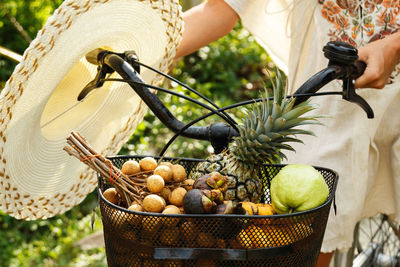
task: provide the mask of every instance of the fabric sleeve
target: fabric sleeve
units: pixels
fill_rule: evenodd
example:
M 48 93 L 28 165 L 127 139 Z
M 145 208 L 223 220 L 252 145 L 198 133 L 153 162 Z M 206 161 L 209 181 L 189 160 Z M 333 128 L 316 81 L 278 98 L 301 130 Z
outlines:
M 235 0 L 225 0 L 226 3 L 231 6 L 240 17 L 245 13 L 246 7 L 250 5 L 251 3 L 251 1 Z
M 254 36 L 257 41 L 267 52 L 277 66 L 287 74 L 288 74 L 288 63 L 290 47 L 291 42 L 286 33 L 286 28 L 288 12 L 288 5 L 287 0 L 277 0 L 273 1 L 259 0 L 225 0 L 226 3 L 232 7 L 239 16 L 242 22 L 242 25 Z M 283 10 L 280 12 L 276 12 L 273 10 Z M 271 14 L 269 14 L 268 10 L 272 10 Z

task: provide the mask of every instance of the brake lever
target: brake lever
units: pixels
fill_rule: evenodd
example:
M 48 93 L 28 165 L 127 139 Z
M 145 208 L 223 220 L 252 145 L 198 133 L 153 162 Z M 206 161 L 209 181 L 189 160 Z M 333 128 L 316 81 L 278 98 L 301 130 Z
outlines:
M 342 80 L 343 84 L 342 86 L 343 90 L 342 97 L 343 99 L 356 104 L 360 106 L 367 114 L 368 119 L 374 118 L 374 113 L 372 109 L 368 103 L 360 96 L 356 93 L 354 85 L 354 80 L 359 77 L 363 74 L 366 67 L 366 64 L 363 62 L 358 60 L 358 52 L 356 48 L 347 43 L 341 42 L 328 42 L 326 46 L 323 49 L 325 57 L 329 59 L 328 66 L 336 65 L 341 67 L 342 70 L 338 73 L 338 79 Z
M 360 106 L 367 114 L 367 117 L 370 119 L 374 118 L 374 113 L 370 105 L 360 96 L 356 93 L 354 85 L 354 79 L 359 77 L 364 71 L 366 67 L 365 63 L 361 61 L 356 61 L 353 66 L 355 70 L 355 72 L 354 73 L 349 75 L 351 77 L 343 79 L 342 78 L 343 84 L 343 99 L 356 104 Z
M 140 66 L 137 62 L 138 58 L 134 51 L 126 51 L 123 53 L 117 53 L 105 50 L 99 48 L 90 52 L 86 55 L 86 59 L 90 64 L 98 65 L 97 72 L 95 78 L 84 87 L 80 93 L 77 98 L 78 101 L 82 101 L 92 90 L 102 87 L 104 83 L 104 79 L 106 78 L 107 74 L 110 74 L 114 72 L 114 70 L 105 64 L 102 64 L 100 61 L 103 53 L 111 54 L 115 54 L 119 56 L 129 63 L 139 74 L 140 72 Z
M 79 94 L 77 98 L 78 101 L 82 101 L 92 90 L 102 87 L 104 83 L 104 78 L 106 77 L 107 73 L 102 66 L 99 66 L 97 70 L 97 73 L 94 79 L 85 86 Z
M 361 107 L 367 114 L 367 117 L 370 119 L 374 118 L 374 113 L 372 109 L 368 103 L 360 96 L 355 92 L 354 83 L 352 79 L 347 79 L 343 80 L 343 99 L 344 99 L 350 102 L 355 103 Z

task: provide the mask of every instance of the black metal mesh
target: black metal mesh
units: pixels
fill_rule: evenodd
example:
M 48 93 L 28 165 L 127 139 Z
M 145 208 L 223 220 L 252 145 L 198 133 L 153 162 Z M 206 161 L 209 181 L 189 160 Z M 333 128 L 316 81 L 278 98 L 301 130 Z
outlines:
M 337 174 L 330 170 L 317 167 L 327 182 L 330 192 L 328 199 L 322 206 L 305 212 L 285 215 L 263 216 L 229 215 L 192 215 L 188 214 L 172 215 L 167 215 L 155 213 L 135 212 L 116 206 L 105 200 L 101 194 L 108 186 L 100 177 L 99 182 L 100 205 L 102 217 L 108 265 L 113 266 L 260 266 L 315 266 L 319 252 L 336 186 Z M 265 201 L 270 202 L 269 187 L 270 181 L 284 165 L 265 165 L 260 175 L 265 191 Z M 163 160 L 178 161 L 190 173 L 200 160 L 195 159 L 173 158 L 168 158 Z M 143 157 L 134 157 L 122 156 L 111 158 L 116 167 L 120 167 L 128 159 L 139 159 Z

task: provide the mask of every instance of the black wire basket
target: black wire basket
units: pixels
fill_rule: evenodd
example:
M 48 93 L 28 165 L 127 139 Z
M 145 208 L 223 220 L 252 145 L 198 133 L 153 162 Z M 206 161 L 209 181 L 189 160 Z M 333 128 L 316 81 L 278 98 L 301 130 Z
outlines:
M 111 203 L 104 198 L 102 192 L 110 186 L 103 178 L 99 176 L 99 194 L 107 260 L 109 266 L 258 266 L 315 266 L 319 253 L 331 205 L 334 197 L 338 176 L 334 171 L 325 168 L 315 167 L 323 176 L 329 188 L 330 193 L 326 202 L 317 208 L 303 212 L 281 215 L 262 216 L 252 215 L 225 215 L 209 214 L 205 215 L 179 214 L 175 215 L 155 213 L 129 211 Z M 271 165 L 265 164 L 260 174 L 264 192 L 264 202 L 270 203 L 270 181 L 284 165 Z M 163 161 L 177 161 L 186 168 L 188 174 L 195 169 L 196 165 L 203 160 L 183 158 L 164 158 Z M 132 159 L 139 160 L 145 156 L 117 156 L 109 158 L 116 167 L 120 168 L 125 161 Z

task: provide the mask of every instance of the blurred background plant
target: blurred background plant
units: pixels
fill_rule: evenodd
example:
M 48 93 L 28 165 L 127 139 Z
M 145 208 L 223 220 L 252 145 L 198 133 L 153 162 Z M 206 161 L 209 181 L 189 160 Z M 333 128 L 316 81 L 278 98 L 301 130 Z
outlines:
M 96 192 L 93 192 L 78 206 L 65 213 L 46 220 L 28 221 L 20 221 L 0 212 L 0 266 L 105 266 L 106 262 L 104 248 L 100 247 L 84 250 L 76 245 L 78 241 L 102 229 L 99 211 L 94 212 L 97 216 L 92 231 L 91 224 L 92 212 L 96 206 L 97 200 Z M 170 74 L 200 92 L 221 107 L 241 101 L 260 97 L 264 92 L 264 88 L 270 88 L 269 76 L 275 74 L 275 67 L 266 53 L 255 41 L 249 32 L 238 25 L 229 35 L 201 49 L 195 53 L 175 62 Z M 33 0 L 29 1 L 19 0 L 0 0 L 0 46 L 16 53 L 22 54 L 38 31 L 62 0 Z M 173 134 L 149 111 L 144 120 L 118 154 L 157 155 Z M 159 97 L 177 118 L 187 123 L 207 112 L 203 109 L 199 108 L 190 102 L 159 92 Z M 167 151 L 167 155 L 172 156 L 203 158 L 212 150 L 207 142 L 194 141 L 180 136 Z M 0 55 L 0 90 L 3 88 L 17 63 L 9 58 Z M 195 98 L 196 96 L 175 83 L 166 80 L 164 86 Z M 241 117 L 240 107 L 228 112 L 235 118 Z M 203 125 L 213 121 L 219 121 L 217 117 L 211 116 L 208 120 L 198 123 Z M 196 1 L 183 1 L 184 6 L 188 7 Z

